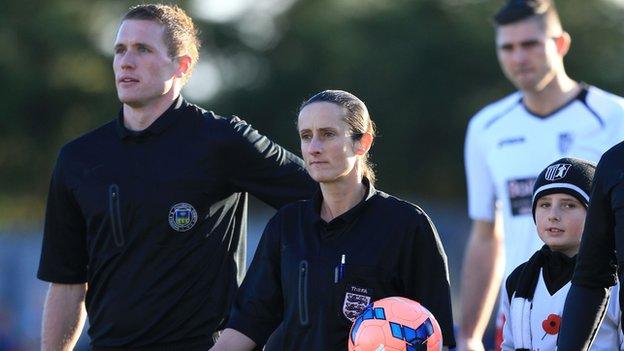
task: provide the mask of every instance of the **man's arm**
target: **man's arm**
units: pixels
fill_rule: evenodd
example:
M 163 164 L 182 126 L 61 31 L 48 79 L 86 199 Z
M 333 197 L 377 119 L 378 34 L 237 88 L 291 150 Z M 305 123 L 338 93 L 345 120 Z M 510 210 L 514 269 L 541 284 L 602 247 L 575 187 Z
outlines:
M 567 296 L 562 316 L 561 328 L 558 339 L 557 345 L 559 350 L 581 351 L 588 350 L 595 337 L 599 327 L 606 313 L 609 300 L 609 289 L 605 288 L 592 288 L 580 286 L 573 283 Z M 618 295 L 612 298 L 618 298 Z
M 624 203 L 624 187 L 621 180 L 624 173 L 624 167 L 621 163 L 622 157 L 621 149 L 613 148 L 603 155 L 598 165 L 593 179 L 592 190 L 571 287 L 566 299 L 563 312 L 558 340 L 558 349 L 568 351 L 587 350 L 590 346 L 607 309 L 610 291 L 609 287 L 617 284 L 618 258 L 616 254 L 617 249 L 616 236 L 621 234 L 622 220 L 624 216 L 624 208 L 620 204 Z M 617 299 L 620 295 L 611 297 Z
M 234 329 L 227 328 L 224 329 L 216 343 L 209 351 L 249 351 L 253 350 L 256 345 L 254 341 L 242 333 Z
M 460 331 L 458 350 L 483 350 L 482 338 L 494 305 L 500 286 L 504 269 L 503 240 L 502 232 L 494 222 L 476 220 L 472 223 L 472 228 L 464 259 L 460 292 L 461 302 Z
M 244 121 L 233 117 L 229 123 L 234 136 L 230 140 L 228 154 L 231 169 L 230 180 L 233 185 L 240 190 L 248 192 L 262 201 L 277 209 L 294 201 L 311 198 L 314 193 L 318 189 L 318 185 L 308 174 L 301 159 L 257 131 Z
M 53 350 L 56 351 L 72 350 L 74 347 L 80 335 L 86 318 L 86 312 L 84 303 L 87 288 L 87 284 L 63 284 L 51 283 L 46 297 L 43 314 L 41 351 Z

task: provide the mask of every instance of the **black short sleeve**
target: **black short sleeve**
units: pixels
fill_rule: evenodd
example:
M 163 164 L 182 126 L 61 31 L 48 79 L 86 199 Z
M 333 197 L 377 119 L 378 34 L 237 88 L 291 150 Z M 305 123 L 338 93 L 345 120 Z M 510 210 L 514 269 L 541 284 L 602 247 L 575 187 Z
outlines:
M 297 200 L 311 197 L 317 188 L 316 183 L 309 177 L 301 159 L 261 134 L 244 121 L 234 116 L 230 121 L 233 138 L 229 144 L 228 150 L 229 156 L 228 160 L 231 164 L 231 181 L 237 188 L 250 193 L 273 207 L 278 208 Z
M 410 249 L 404 256 L 402 262 L 403 269 L 401 274 L 409 297 L 417 301 L 430 310 L 438 322 L 442 330 L 444 345 L 451 347 L 455 345 L 449 278 L 446 254 L 434 224 L 426 214 L 417 209 L 415 233 L 411 237 L 412 241 L 411 245 L 405 245 Z
M 87 267 L 88 259 L 85 236 L 86 230 L 84 219 L 73 195 L 72 190 L 68 183 L 67 169 L 71 167 L 62 149 L 58 159 L 52 177 L 47 202 L 41 256 L 37 277 L 42 280 L 56 283 L 73 284 L 85 283 L 87 279 Z
M 279 220 L 274 216 L 267 225 L 257 248 L 252 262 L 231 309 L 230 318 L 226 327 L 234 329 L 244 334 L 250 338 L 258 345 L 264 345 L 271 334 L 283 319 L 283 299 L 280 275 L 280 257 Z

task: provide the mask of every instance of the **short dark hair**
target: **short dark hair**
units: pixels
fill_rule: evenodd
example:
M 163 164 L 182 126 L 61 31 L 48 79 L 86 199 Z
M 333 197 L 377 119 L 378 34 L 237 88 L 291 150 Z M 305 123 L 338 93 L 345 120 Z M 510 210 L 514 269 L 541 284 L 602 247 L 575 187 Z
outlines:
M 199 33 L 194 24 L 192 19 L 180 8 L 176 5 L 152 4 L 143 4 L 131 7 L 122 19 L 122 23 L 125 20 L 147 20 L 154 21 L 164 26 L 165 30 L 163 39 L 168 49 L 168 54 L 171 58 L 175 58 L 183 54 L 190 55 L 191 62 L 186 79 L 190 76 L 193 68 L 197 62 L 199 57 L 199 49 L 201 45 L 199 37 Z
M 504 6 L 500 8 L 498 12 L 494 15 L 493 20 L 496 26 L 511 24 L 527 19 L 532 18 L 539 20 L 545 29 L 555 27 L 561 28 L 561 23 L 559 15 L 555 5 L 554 0 L 509 0 Z
M 376 127 L 370 116 L 367 108 L 363 101 L 351 93 L 341 90 L 325 90 L 314 95 L 302 103 L 299 109 L 299 113 L 305 107 L 316 102 L 323 102 L 332 103 L 342 108 L 345 112 L 344 120 L 349 128 L 353 140 L 359 140 L 364 133 L 370 133 L 374 138 L 376 131 Z M 361 162 L 363 176 L 369 180 L 370 184 L 374 184 L 376 180 L 376 176 L 373 167 L 374 165 L 370 162 L 368 152 Z

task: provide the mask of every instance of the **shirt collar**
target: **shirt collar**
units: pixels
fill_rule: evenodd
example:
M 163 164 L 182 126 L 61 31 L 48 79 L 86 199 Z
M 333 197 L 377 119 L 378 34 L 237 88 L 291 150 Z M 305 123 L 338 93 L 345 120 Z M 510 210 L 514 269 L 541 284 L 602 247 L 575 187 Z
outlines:
M 350 226 L 355 222 L 362 212 L 369 204 L 377 191 L 367 178 L 363 178 L 363 182 L 367 189 L 365 197 L 356 205 L 344 213 L 328 222 L 325 222 L 320 216 L 321 205 L 323 199 L 321 190 L 319 189 L 315 194 L 310 202 L 311 206 L 310 217 L 312 223 L 320 226 L 322 236 L 329 236 L 334 232 L 346 226 Z
M 133 131 L 127 128 L 124 124 L 123 107 L 119 111 L 116 124 L 117 133 L 120 139 L 146 138 L 152 135 L 156 135 L 160 134 L 173 124 L 173 123 L 177 118 L 179 114 L 188 104 L 181 95 L 173 101 L 170 107 L 149 126 L 145 129 L 140 131 Z

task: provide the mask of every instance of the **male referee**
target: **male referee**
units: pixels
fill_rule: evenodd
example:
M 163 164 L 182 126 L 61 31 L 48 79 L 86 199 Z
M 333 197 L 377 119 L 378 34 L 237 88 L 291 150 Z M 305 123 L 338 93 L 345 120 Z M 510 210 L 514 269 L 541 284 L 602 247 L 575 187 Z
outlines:
M 458 346 L 460 350 L 483 350 L 482 337 L 496 299 L 502 277 L 529 258 L 543 244 L 534 233 L 531 202 L 533 183 L 542 169 L 555 160 L 564 157 L 574 157 L 597 162 L 603 152 L 624 138 L 624 100 L 592 86 L 576 82 L 566 74 L 563 59 L 570 47 L 571 38 L 563 29 L 554 3 L 549 0 L 509 0 L 494 17 L 497 55 L 502 70 L 518 91 L 482 109 L 469 123 L 465 144 L 465 162 L 469 203 L 469 215 L 473 222 L 465 257 L 461 288 L 462 308 Z M 504 237 L 496 222 L 495 208 L 500 208 L 504 226 Z M 497 329 L 502 330 L 503 318 L 497 318 Z
M 38 278 L 51 282 L 46 299 L 43 317 L 42 350 L 72 350 L 84 323 L 86 309 L 90 324 L 89 333 L 93 350 L 208 350 L 213 344 L 213 335 L 223 324 L 244 269 L 247 199 L 248 192 L 276 208 L 298 199 L 310 197 L 315 188 L 300 159 L 260 134 L 241 119 L 220 117 L 185 101 L 180 92 L 198 59 L 199 42 L 193 20 L 177 6 L 147 4 L 133 7 L 122 19 L 114 47 L 113 66 L 117 91 L 122 107 L 116 119 L 66 144 L 61 150 L 51 180 Z

